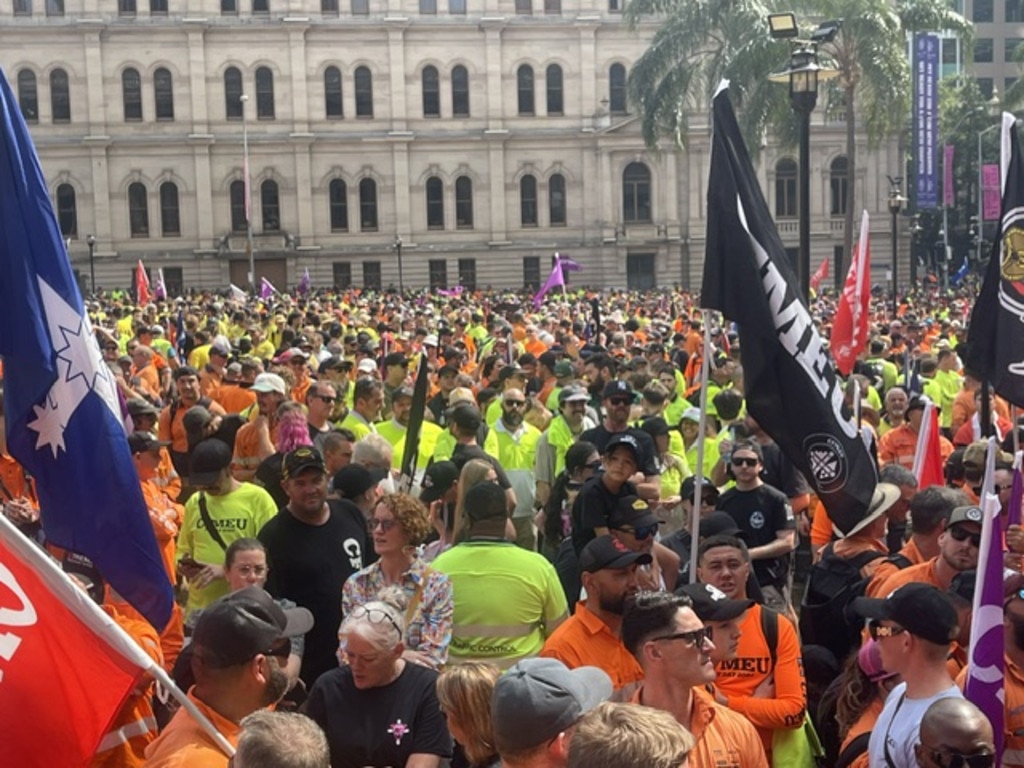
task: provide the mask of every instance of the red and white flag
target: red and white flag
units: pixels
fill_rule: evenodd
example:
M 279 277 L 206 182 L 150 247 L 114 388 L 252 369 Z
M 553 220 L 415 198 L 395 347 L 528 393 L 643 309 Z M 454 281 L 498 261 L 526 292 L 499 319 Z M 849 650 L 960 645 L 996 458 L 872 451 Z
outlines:
M 828 276 L 829 268 L 829 260 L 826 256 L 819 267 L 811 277 L 809 282 L 812 290 L 816 293 L 818 292 L 822 281 Z
M 928 401 L 923 412 L 920 431 L 918 437 L 913 466 L 913 473 L 918 481 L 918 488 L 923 489 L 933 485 L 944 486 L 945 482 L 941 452 L 938 410 L 932 402 Z
M 145 671 L 156 666 L 146 653 L 42 552 L 0 514 L 0 723 L 4 723 L 3 764 L 13 766 L 86 766 L 126 698 Z
M 149 278 L 141 259 L 138 262 L 135 277 L 135 282 L 137 301 L 140 306 L 144 306 L 149 303 L 151 299 L 150 284 Z
M 870 268 L 869 217 L 866 209 L 862 216 L 860 234 L 834 320 L 830 342 L 837 369 L 844 375 L 849 375 L 858 356 L 867 343 L 870 295 Z

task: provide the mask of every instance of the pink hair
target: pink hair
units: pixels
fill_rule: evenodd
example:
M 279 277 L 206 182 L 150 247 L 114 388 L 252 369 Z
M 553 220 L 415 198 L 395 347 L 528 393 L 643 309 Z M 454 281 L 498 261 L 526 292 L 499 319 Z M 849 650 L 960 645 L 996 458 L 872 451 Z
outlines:
M 310 437 L 305 414 L 300 407 L 289 411 L 280 416 L 277 426 L 277 434 L 276 449 L 282 453 L 287 453 L 300 447 L 313 445 Z

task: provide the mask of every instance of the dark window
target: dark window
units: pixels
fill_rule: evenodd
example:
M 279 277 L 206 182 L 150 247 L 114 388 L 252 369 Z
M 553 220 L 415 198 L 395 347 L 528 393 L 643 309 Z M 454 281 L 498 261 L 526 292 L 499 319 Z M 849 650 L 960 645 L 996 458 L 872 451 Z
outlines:
M 357 16 L 369 16 L 369 0 L 351 0 L 351 7 L 352 15 Z
M 356 117 L 373 118 L 373 96 L 372 75 L 369 69 L 363 65 L 355 69 L 354 76 L 356 111 Z
M 338 0 L 321 0 L 321 14 L 327 16 L 335 16 L 339 15 L 339 5 Z
M 1014 53 L 1016 49 L 1021 43 L 1022 39 L 1018 37 L 1007 37 L 1004 42 L 1004 62 L 1010 62 L 1014 61 Z
M 625 114 L 627 111 L 627 74 L 625 66 L 619 63 L 614 63 L 609 70 L 609 109 L 612 114 Z
M 470 116 L 469 84 L 468 71 L 466 67 L 462 65 L 456 65 L 452 70 L 451 76 L 452 92 L 452 100 L 453 116 L 460 117 L 466 117 Z
M 456 226 L 460 229 L 469 229 L 473 228 L 473 209 L 472 182 L 470 178 L 466 176 L 460 176 L 455 181 Z
M 651 175 L 649 169 L 642 163 L 634 162 L 627 165 L 623 173 L 623 218 L 625 222 L 651 222 Z
M 174 120 L 173 82 L 171 73 L 165 68 L 158 68 L 154 73 L 154 87 L 156 116 L 156 120 Z
M 466 4 L 466 0 L 449 0 L 449 15 L 465 15 L 467 11 Z
M 38 100 L 37 79 L 35 73 L 28 69 L 23 69 L 18 72 L 17 79 L 19 106 L 26 123 L 38 123 Z
M 941 42 L 941 50 L 942 64 L 947 65 L 954 65 L 958 62 L 959 44 L 959 40 L 955 38 L 943 38 Z
M 515 0 L 515 13 L 518 15 L 532 15 L 532 0 Z
M 148 208 L 147 191 L 145 185 L 139 182 L 131 183 L 128 189 L 129 218 L 131 236 L 144 238 L 149 236 Z
M 609 13 L 621 13 L 622 7 L 621 0 L 608 0 L 608 7 Z
M 135 16 L 137 12 L 136 0 L 118 0 L 118 7 L 119 15 L 124 16 Z
M 994 4 L 993 0 L 973 0 L 972 19 L 975 22 L 992 22 L 994 19 Z
M 150 0 L 150 16 L 168 16 L 168 0 Z
M 325 71 L 324 76 L 325 98 L 325 110 L 327 118 L 343 118 L 342 77 L 339 68 L 334 66 L 329 66 Z
M 243 95 L 242 78 L 241 72 L 235 67 L 229 67 L 224 74 L 225 101 L 226 117 L 229 120 L 241 120 L 243 117 L 243 104 L 240 97 Z
M 363 261 L 363 289 L 380 291 L 382 287 L 381 261 Z
M 183 269 L 180 267 L 163 267 L 163 275 L 165 287 L 167 291 L 167 295 L 172 297 L 181 296 L 183 293 Z
M 161 230 L 164 237 L 181 235 L 178 189 L 176 184 L 172 182 L 165 182 L 160 187 Z
M 546 73 L 546 110 L 548 115 L 562 115 L 564 106 L 563 101 L 563 73 L 562 69 L 559 65 L 554 64 L 547 66 Z
M 439 74 L 437 68 L 431 65 L 429 65 L 423 68 L 422 77 L 422 89 L 423 109 L 424 117 L 440 117 L 440 97 Z
M 329 190 L 330 220 L 332 232 L 347 232 L 349 227 L 348 223 L 347 194 L 347 185 L 344 180 L 337 179 L 330 181 Z
M 846 157 L 836 157 L 830 165 L 830 213 L 834 216 L 845 215 L 848 203 L 848 165 Z
M 238 11 L 237 0 L 221 0 L 221 11 L 222 15 L 237 15 Z
M 269 13 L 269 0 L 253 0 L 252 9 L 253 14 L 261 15 L 265 15 Z
M 336 289 L 347 289 L 352 287 L 352 266 L 350 262 L 333 262 L 332 266 L 333 276 L 333 284 Z
M 552 15 L 560 15 L 562 11 L 561 4 L 561 0 L 544 0 L 544 6 L 545 14 Z
M 472 291 L 476 289 L 477 285 L 476 268 L 476 258 L 461 258 L 458 260 L 459 280 L 459 284 L 468 290 Z
M 377 231 L 378 225 L 377 186 L 375 180 L 368 178 L 363 178 L 359 184 L 360 212 L 360 223 L 361 231 Z
M 274 90 L 273 75 L 272 71 L 266 67 L 259 67 L 256 71 L 256 87 L 257 119 L 263 119 L 270 120 L 275 118 Z
M 993 40 L 990 38 L 978 38 L 975 40 L 974 55 L 973 59 L 975 63 L 986 63 L 993 62 Z
M 68 75 L 64 69 L 54 69 L 50 75 L 51 105 L 53 123 L 63 123 L 70 122 L 71 118 L 69 84 Z
M 32 0 L 14 0 L 13 7 L 13 14 L 16 16 L 32 16 Z
M 776 164 L 775 195 L 775 216 L 782 218 L 793 218 L 797 216 L 797 182 L 798 170 L 797 163 L 790 159 L 782 159 Z
M 444 219 L 444 195 L 443 184 L 440 178 L 436 177 L 431 177 L 427 179 L 425 187 L 426 197 L 426 205 L 427 223 L 428 229 L 444 229 L 445 224 Z
M 58 186 L 56 192 L 56 205 L 58 222 L 62 235 L 66 238 L 77 237 L 77 215 L 76 194 L 74 188 L 69 184 L 65 183 Z
M 525 288 L 532 290 L 537 290 L 540 286 L 541 282 L 540 257 L 536 256 L 523 257 L 523 284 Z
M 126 68 L 122 74 L 122 84 L 124 117 L 125 121 L 141 121 L 143 117 L 141 86 L 141 79 L 138 71 L 133 68 Z
M 1006 0 L 1005 9 L 1005 22 L 1019 22 L 1024 21 L 1024 0 Z
M 523 115 L 530 115 L 534 114 L 534 75 L 532 67 L 524 64 L 519 67 L 517 71 L 517 82 L 518 114 Z
M 566 184 L 564 176 L 560 174 L 555 174 L 550 177 L 548 184 L 549 198 L 549 224 L 552 226 L 564 226 L 567 222 L 567 213 Z
M 520 195 L 521 225 L 525 227 L 535 227 L 538 223 L 537 196 L 537 185 L 536 178 L 532 175 L 527 174 L 522 177 L 520 181 Z
M 653 290 L 657 285 L 655 270 L 655 254 L 651 253 L 627 254 L 627 290 Z
M 233 232 L 245 232 L 247 229 L 247 222 L 246 211 L 247 207 L 245 198 L 246 194 L 246 187 L 244 181 L 238 180 L 231 183 L 230 188 L 231 228 Z
M 440 288 L 447 288 L 447 261 L 444 259 L 430 259 L 428 263 L 429 287 L 433 290 Z
M 994 82 L 992 77 L 978 77 L 976 80 L 981 95 L 986 99 L 990 99 L 993 94 L 993 90 Z
M 437 15 L 437 0 L 419 0 L 419 11 L 421 15 Z
M 64 0 L 45 0 L 46 10 L 46 14 L 49 16 L 64 16 L 65 12 L 64 4 Z
M 278 185 L 275 181 L 267 180 L 261 184 L 261 211 L 263 232 L 280 231 L 281 227 Z

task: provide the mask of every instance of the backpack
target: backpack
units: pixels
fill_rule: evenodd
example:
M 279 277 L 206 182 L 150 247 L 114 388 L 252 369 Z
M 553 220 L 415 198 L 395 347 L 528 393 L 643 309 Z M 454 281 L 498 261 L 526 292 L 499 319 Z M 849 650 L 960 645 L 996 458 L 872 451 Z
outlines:
M 887 557 L 883 553 L 872 551 L 863 552 L 849 559 L 841 558 L 834 553 L 834 545 L 830 543 L 824 551 L 821 559 L 812 566 L 806 589 L 801 602 L 799 627 L 803 643 L 823 646 L 832 652 L 840 664 L 851 651 L 859 646 L 859 634 L 862 623 L 849 615 L 848 608 L 853 599 L 864 595 L 869 578 L 862 577 L 860 571 L 868 562 Z

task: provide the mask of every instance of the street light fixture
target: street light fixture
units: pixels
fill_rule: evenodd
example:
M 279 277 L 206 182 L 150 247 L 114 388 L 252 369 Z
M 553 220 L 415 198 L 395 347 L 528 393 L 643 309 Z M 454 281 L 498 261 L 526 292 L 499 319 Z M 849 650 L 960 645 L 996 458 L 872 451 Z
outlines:
M 977 159 L 978 171 L 977 204 L 978 235 L 976 249 L 976 263 L 980 264 L 982 257 L 984 224 L 983 211 L 983 155 L 982 151 L 983 137 L 990 132 L 999 128 L 1002 122 L 998 122 L 979 132 L 977 140 Z M 993 119 L 999 118 L 1001 111 L 1001 104 L 997 90 L 994 86 L 992 97 L 986 102 L 988 114 Z
M 246 106 L 249 99 L 248 95 L 243 93 L 239 97 L 241 104 L 241 110 L 243 133 L 243 157 L 244 211 L 246 219 L 246 246 L 251 290 L 256 294 L 257 288 L 254 259 L 251 193 L 251 181 L 247 127 L 247 114 Z
M 404 294 L 404 286 L 403 271 L 402 254 L 403 242 L 400 236 L 396 233 L 393 243 L 393 247 L 397 255 L 398 268 L 399 286 L 400 294 Z
M 818 45 L 833 41 L 841 26 L 841 21 L 830 21 L 821 23 L 808 40 L 799 39 L 794 13 L 770 14 L 768 18 L 771 36 L 775 39 L 786 39 L 791 41 L 792 48 L 787 70 L 769 76 L 769 81 L 789 84 L 790 101 L 800 121 L 799 154 L 799 255 L 797 269 L 801 293 L 806 303 L 810 301 L 810 151 L 809 146 L 810 116 L 817 102 L 819 81 L 830 79 L 838 75 L 838 70 L 820 66 L 818 58 Z
M 95 272 L 94 255 L 96 239 L 93 234 L 88 234 L 86 240 L 89 250 L 90 282 L 90 293 L 95 294 L 96 292 L 96 285 Z
M 896 320 L 898 309 L 898 279 L 897 275 L 898 265 L 898 217 L 905 199 L 901 194 L 901 186 L 904 179 L 899 176 L 895 177 L 889 176 L 890 192 L 888 199 L 888 208 L 892 216 L 891 229 L 892 260 L 891 264 L 892 278 L 891 284 L 892 296 L 892 317 Z

